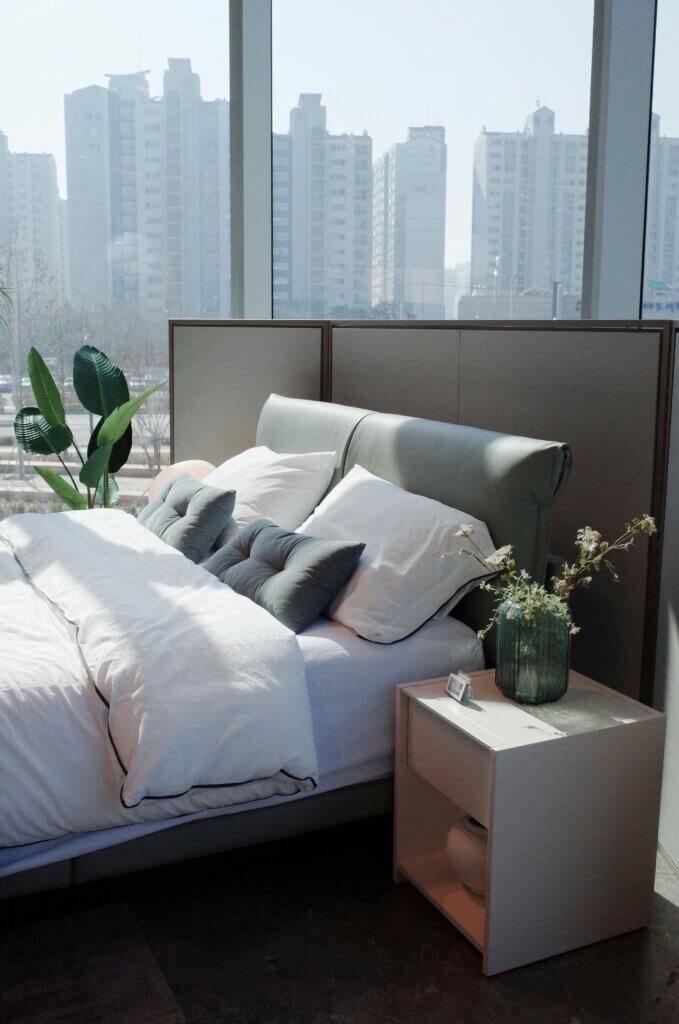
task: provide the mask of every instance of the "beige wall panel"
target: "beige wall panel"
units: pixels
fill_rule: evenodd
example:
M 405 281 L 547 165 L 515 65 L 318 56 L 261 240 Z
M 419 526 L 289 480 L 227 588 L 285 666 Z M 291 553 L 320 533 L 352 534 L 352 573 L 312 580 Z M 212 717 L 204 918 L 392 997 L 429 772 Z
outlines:
M 270 393 L 275 392 L 289 396 L 318 400 L 321 396 L 321 331 L 318 326 L 174 325 L 172 389 L 174 461 L 201 457 L 216 464 L 254 444 L 259 412 Z
M 573 450 L 573 469 L 569 482 L 553 509 L 551 549 L 568 560 L 574 557 L 573 539 L 578 526 L 591 525 L 610 538 L 630 517 L 651 510 L 660 333 L 624 331 L 469 330 L 461 331 L 459 422 L 490 429 L 568 442 Z M 644 538 L 632 551 L 617 560 L 623 581 L 617 585 L 605 577 L 595 579 L 590 591 L 579 591 L 574 602 L 575 616 L 584 629 L 573 641 L 573 667 L 631 696 L 639 695 L 642 669 L 648 543 Z
M 459 331 L 455 329 L 438 329 L 409 326 L 404 328 L 334 327 L 332 333 L 332 401 L 379 411 L 453 422 L 457 420 L 457 389 L 459 366 Z

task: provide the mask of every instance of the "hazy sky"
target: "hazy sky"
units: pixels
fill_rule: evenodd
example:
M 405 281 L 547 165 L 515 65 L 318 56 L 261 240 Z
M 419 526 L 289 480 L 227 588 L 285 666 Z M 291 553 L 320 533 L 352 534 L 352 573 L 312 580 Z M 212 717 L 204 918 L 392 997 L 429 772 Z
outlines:
M 332 132 L 369 130 L 376 158 L 390 145 L 405 138 L 409 124 L 444 124 L 448 143 L 447 263 L 469 258 L 473 144 L 484 123 L 491 130 L 519 130 L 538 100 L 555 109 L 557 131 L 584 132 L 588 116 L 593 0 L 344 0 L 274 0 L 274 129 L 286 130 L 289 110 L 300 92 L 320 92 L 328 109 L 328 127 Z M 89 84 L 106 84 L 105 73 L 149 69 L 153 94 L 162 91 L 162 71 L 169 56 L 190 57 L 201 78 L 204 98 L 228 97 L 228 0 L 21 0 L 20 4 L 2 0 L 2 32 L 0 38 L 0 125 L 14 151 L 49 151 L 56 156 L 62 195 L 65 191 L 63 120 L 63 93 Z M 655 102 L 664 134 L 679 134 L 675 60 L 679 38 L 679 2 L 660 0 Z

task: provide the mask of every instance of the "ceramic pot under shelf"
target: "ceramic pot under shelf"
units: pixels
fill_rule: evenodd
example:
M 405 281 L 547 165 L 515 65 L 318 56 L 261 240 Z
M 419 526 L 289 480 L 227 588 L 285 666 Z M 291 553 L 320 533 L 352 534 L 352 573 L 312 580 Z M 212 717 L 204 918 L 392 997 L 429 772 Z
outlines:
M 454 873 L 468 890 L 478 896 L 485 897 L 486 884 L 487 830 L 472 817 L 466 816 L 454 824 L 449 831 L 446 840 L 446 851 Z

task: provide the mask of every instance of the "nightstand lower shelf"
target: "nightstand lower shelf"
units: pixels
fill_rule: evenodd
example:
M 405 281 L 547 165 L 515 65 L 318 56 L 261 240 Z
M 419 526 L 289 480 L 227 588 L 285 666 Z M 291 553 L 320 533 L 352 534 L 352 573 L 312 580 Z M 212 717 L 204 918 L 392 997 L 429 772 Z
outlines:
M 403 861 L 399 866 L 400 873 L 418 889 L 451 923 L 455 925 L 480 952 L 484 951 L 486 916 L 485 900 L 471 893 L 454 876 L 445 850 Z

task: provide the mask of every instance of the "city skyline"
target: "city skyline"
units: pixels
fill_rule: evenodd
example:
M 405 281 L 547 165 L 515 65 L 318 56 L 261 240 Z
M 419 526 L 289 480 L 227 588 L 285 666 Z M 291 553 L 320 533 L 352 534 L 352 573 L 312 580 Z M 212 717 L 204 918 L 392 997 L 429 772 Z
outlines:
M 589 83 L 593 0 L 576 0 L 566 8 L 537 6 L 534 0 L 520 0 L 509 9 L 493 4 L 491 21 L 488 3 L 457 4 L 444 0 L 429 0 L 419 8 L 421 17 L 413 21 L 411 5 L 403 0 L 373 0 L 368 4 L 352 0 L 336 5 L 320 0 L 273 0 L 273 130 L 285 131 L 289 112 L 302 92 L 322 93 L 329 112 L 328 128 L 333 134 L 369 132 L 374 142 L 374 157 L 379 157 L 414 125 L 436 124 L 445 127 L 448 143 L 446 263 L 450 266 L 469 256 L 472 193 L 468 170 L 473 144 L 484 123 L 501 128 L 521 123 L 538 99 L 558 110 L 560 123 L 568 131 L 585 131 L 589 110 Z M 151 94 L 160 94 L 165 57 L 189 54 L 201 75 L 204 98 L 229 98 L 228 5 L 224 0 L 202 0 L 190 18 L 179 0 L 133 2 L 129 0 L 98 0 L 95 32 L 90 7 L 82 0 L 59 4 L 45 0 L 27 0 L 18 11 L 9 9 L 0 48 L 0 122 L 16 150 L 54 152 L 60 185 L 66 180 L 60 127 L 62 95 L 89 84 L 105 85 L 104 72 L 127 73 L 150 67 Z M 479 41 L 483 41 L 483 63 L 471 59 Z M 10 38 L 21 38 L 21 48 L 7 46 Z
M 160 96 L 152 95 L 149 70 L 106 75 L 107 86 L 89 84 L 63 97 L 69 200 L 60 199 L 53 154 L 17 152 L 0 131 L 0 191 L 10 182 L 0 200 L 0 240 L 8 235 L 9 209 L 18 217 L 15 234 L 24 247 L 23 264 L 28 267 L 33 250 L 44 261 L 58 297 L 76 296 L 81 305 L 115 301 L 134 304 L 155 320 L 168 315 L 227 315 L 230 307 L 229 168 L 228 101 L 204 98 L 201 78 L 188 58 L 168 58 Z M 445 236 L 450 207 L 446 200 L 448 138 L 443 125 L 412 125 L 380 155 L 368 131 L 333 133 L 322 93 L 302 93 L 289 113 L 287 130 L 273 135 L 273 274 L 275 315 L 324 315 L 333 310 L 363 312 L 381 306 L 393 315 L 438 319 L 456 305 L 467 272 L 446 276 Z M 524 129 L 481 130 L 465 172 L 473 200 L 469 251 L 453 267 L 471 264 L 466 295 L 487 300 L 463 303 L 464 316 L 494 315 L 499 297 L 533 290 L 532 303 L 543 314 L 562 315 L 561 299 L 579 297 L 582 276 L 587 154 L 587 133 L 563 133 L 552 109 L 543 105 L 528 114 Z M 656 291 L 672 290 L 679 279 L 676 216 L 679 139 L 662 135 L 660 117 L 653 115 L 646 286 Z M 553 298 L 536 297 L 558 288 Z

